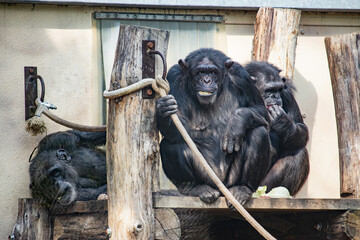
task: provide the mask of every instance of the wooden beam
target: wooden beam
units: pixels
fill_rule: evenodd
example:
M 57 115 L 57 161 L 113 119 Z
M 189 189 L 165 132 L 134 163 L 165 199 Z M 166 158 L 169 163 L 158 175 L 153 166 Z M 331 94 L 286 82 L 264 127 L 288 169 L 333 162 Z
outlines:
M 155 120 L 155 99 L 142 99 L 142 91 L 137 91 L 121 98 L 109 100 L 107 132 L 107 162 L 108 204 L 108 221 L 112 234 L 111 239 L 154 239 L 154 220 L 152 191 L 157 188 L 157 181 L 159 153 L 159 136 Z M 168 31 L 136 26 L 120 25 L 119 35 L 110 85 L 113 90 L 130 85 L 142 79 L 142 40 L 155 40 L 156 49 L 166 55 L 169 36 Z M 157 61 L 156 74 L 161 76 L 163 68 L 161 61 Z
M 287 199 L 283 198 L 262 199 L 256 198 L 248 201 L 244 206 L 247 210 L 278 211 L 325 211 L 329 210 L 333 211 L 344 210 L 360 210 L 360 199 L 307 199 L 291 198 Z M 213 209 L 228 210 L 224 197 L 221 197 L 213 203 L 208 204 L 203 202 L 198 197 L 182 196 L 173 196 L 155 195 L 153 208 L 192 209 L 200 209 L 209 210 Z M 93 201 L 79 201 L 68 207 L 64 208 L 56 207 L 56 214 L 63 214 L 86 213 L 107 211 L 107 200 L 95 200 Z
M 349 197 L 360 198 L 360 108 L 360 33 L 355 33 L 351 34 L 339 35 L 325 38 L 325 45 L 327 53 L 334 99 L 337 125 L 340 165 L 340 189 L 342 197 Z
M 267 61 L 273 64 L 282 70 L 282 75 L 292 80 L 294 75 L 295 55 L 298 34 L 301 15 L 301 11 L 293 9 L 260 8 L 256 16 L 255 31 L 253 42 L 252 60 L 261 61 Z
M 274 198 L 270 199 L 250 199 L 244 206 L 247 210 L 251 211 L 255 210 L 270 211 L 313 211 L 336 210 L 360 210 L 360 199 L 300 199 L 294 198 L 290 199 L 282 198 Z M 192 209 L 217 209 L 228 210 L 224 197 L 222 197 L 213 203 L 209 204 L 202 202 L 198 197 L 190 197 L 166 196 L 159 195 L 155 196 L 154 207 L 157 208 Z

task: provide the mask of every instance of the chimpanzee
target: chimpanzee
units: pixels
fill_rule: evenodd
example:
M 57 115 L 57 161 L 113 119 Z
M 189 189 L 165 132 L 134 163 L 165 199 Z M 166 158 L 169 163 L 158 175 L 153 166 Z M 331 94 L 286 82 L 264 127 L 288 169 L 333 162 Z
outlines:
M 43 205 L 50 206 L 57 202 L 63 205 L 68 205 L 77 200 L 89 200 L 96 199 L 100 193 L 106 193 L 106 157 L 104 151 L 95 147 L 106 144 L 106 132 L 90 133 L 73 130 L 60 132 L 51 134 L 42 139 L 39 143 L 36 156 L 32 159 L 29 170 L 31 183 L 30 187 L 33 198 L 38 199 Z
M 203 202 L 214 202 L 220 195 L 219 191 L 203 169 L 195 160 L 191 151 L 176 128 L 170 117 L 172 113 L 177 113 L 182 123 L 206 160 L 221 180 L 229 189 L 238 201 L 243 205 L 251 196 L 252 192 L 256 190 L 264 177 L 270 165 L 270 140 L 267 128 L 268 115 L 262 99 L 249 75 L 241 65 L 232 61 L 222 52 L 212 49 L 203 48 L 190 53 L 185 60 L 181 60 L 169 70 L 167 77 L 171 88 L 169 95 L 157 100 L 156 107 L 157 125 L 163 136 L 160 146 L 160 150 L 163 167 L 166 175 L 175 185 L 181 194 L 199 196 Z
M 304 123 L 300 110 L 293 94 L 295 89 L 292 83 L 287 79 L 278 75 L 281 71 L 272 64 L 265 62 L 251 62 L 244 67 L 251 76 L 260 92 L 263 98 L 269 113 L 270 119 L 270 137 L 273 150 L 272 166 L 260 185 L 266 185 L 268 190 L 278 186 L 283 186 L 287 188 L 292 196 L 296 194 L 304 183 L 308 176 L 309 172 L 309 159 L 307 150 L 305 147 L 308 140 L 308 131 L 307 127 Z

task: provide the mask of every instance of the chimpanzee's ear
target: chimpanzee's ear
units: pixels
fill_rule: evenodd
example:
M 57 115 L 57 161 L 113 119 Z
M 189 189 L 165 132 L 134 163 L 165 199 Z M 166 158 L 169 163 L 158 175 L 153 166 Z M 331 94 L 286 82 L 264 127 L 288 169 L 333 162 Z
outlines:
M 231 60 L 229 59 L 225 61 L 225 65 L 226 69 L 232 68 L 230 67 L 235 63 Z
M 188 69 L 188 65 L 185 60 L 181 59 L 178 61 L 178 63 L 183 71 L 186 72 Z
M 284 77 L 281 77 L 282 80 L 284 84 L 284 89 L 288 89 L 288 87 L 293 88 L 288 78 Z

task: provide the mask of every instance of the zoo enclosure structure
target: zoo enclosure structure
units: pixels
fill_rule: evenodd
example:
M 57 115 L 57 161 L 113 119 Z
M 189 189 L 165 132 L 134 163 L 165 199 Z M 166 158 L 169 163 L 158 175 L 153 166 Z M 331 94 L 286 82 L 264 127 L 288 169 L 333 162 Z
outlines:
M 175 236 L 179 236 L 177 232 L 172 229 L 180 229 L 180 226 L 174 227 L 173 225 L 168 229 L 163 227 L 168 223 L 177 224 L 176 215 L 172 215 L 170 209 L 195 209 L 200 211 L 215 210 L 217 209 L 231 215 L 230 211 L 226 207 L 224 199 L 220 199 L 218 202 L 208 205 L 201 202 L 195 198 L 189 197 L 167 196 L 155 195 L 153 205 L 151 187 L 155 193 L 157 190 L 156 178 L 151 178 L 156 173 L 157 167 L 155 159 L 158 151 L 157 146 L 151 145 L 143 156 L 148 156 L 145 160 L 139 161 L 137 166 L 132 160 L 134 157 L 123 158 L 131 160 L 125 168 L 120 167 L 112 169 L 118 172 L 120 176 L 125 178 L 120 181 L 114 178 L 116 174 L 110 172 L 108 180 L 113 181 L 114 186 L 120 185 L 129 187 L 123 191 L 132 191 L 139 187 L 139 192 L 132 196 L 126 195 L 128 197 L 122 206 L 121 201 L 115 201 L 115 206 L 111 206 L 111 199 L 117 200 L 122 198 L 116 191 L 121 188 L 116 187 L 114 192 L 110 190 L 110 198 L 108 208 L 106 208 L 106 204 L 102 201 L 83 203 L 79 202 L 74 207 L 63 211 L 64 214 L 76 214 L 103 213 L 112 207 L 116 209 L 129 207 L 134 210 L 133 206 L 127 206 L 127 204 L 133 204 L 136 197 L 145 200 L 145 204 L 140 206 L 135 206 L 142 208 L 149 218 L 140 217 L 138 213 L 130 220 L 146 219 L 146 221 L 141 220 L 141 224 L 129 224 L 135 229 L 131 232 L 131 238 L 138 239 L 142 239 L 145 232 L 155 238 L 163 239 L 174 231 Z M 246 208 L 255 212 L 267 212 L 260 216 L 263 222 L 264 226 L 271 226 L 281 239 L 286 239 L 286 234 L 291 234 L 298 239 L 304 239 L 304 237 L 315 236 L 314 239 L 330 238 L 337 239 L 358 239 L 358 219 L 360 203 L 358 199 L 320 199 L 316 200 L 310 199 L 254 199 L 245 205 Z M 345 117 L 342 115 L 337 115 L 338 120 L 338 124 L 343 124 L 350 119 L 353 120 L 348 128 L 351 138 L 351 145 L 344 143 L 344 148 L 340 148 L 344 155 L 349 152 L 353 155 L 345 160 L 344 166 L 354 166 L 353 162 L 359 161 L 358 141 L 356 131 L 349 131 L 355 128 L 358 130 L 359 121 L 357 121 L 359 105 L 358 93 L 359 89 L 359 64 L 355 61 L 360 57 L 355 54 L 360 51 L 349 51 L 349 49 L 358 48 L 359 34 L 354 34 L 348 38 L 351 39 L 343 42 L 335 38 L 327 38 L 327 43 L 329 59 L 329 65 L 334 84 L 339 79 L 347 79 L 348 84 L 339 86 L 339 88 L 344 87 L 349 91 L 335 91 L 338 92 L 350 92 L 350 98 L 356 98 L 351 100 L 353 111 L 344 111 L 353 115 Z M 137 126 L 148 127 L 152 132 L 154 123 L 147 116 L 141 116 L 140 119 L 150 120 L 145 123 L 139 124 L 134 127 L 122 126 L 119 124 L 131 124 L 130 120 L 134 121 L 134 115 L 128 116 L 114 116 L 116 118 L 128 118 L 117 125 L 109 131 L 119 136 L 112 136 L 117 141 L 121 139 L 120 133 L 115 133 L 120 129 L 133 129 L 135 132 L 139 130 Z M 360 178 L 354 178 L 354 174 L 346 173 L 346 176 L 352 177 L 343 177 L 342 185 L 345 185 L 347 181 L 351 181 L 351 187 L 345 187 L 343 196 L 348 196 L 349 194 L 358 194 L 357 188 L 360 184 L 352 179 L 358 180 Z M 141 107 L 145 112 L 149 109 L 154 109 L 153 103 L 139 103 L 132 106 L 132 101 L 136 102 L 136 99 L 129 97 L 128 102 L 131 113 Z M 57 236 L 65 237 L 63 235 L 56 235 L 59 231 L 55 229 L 64 229 L 63 234 L 70 231 L 65 231 L 67 226 L 57 227 L 63 221 L 55 220 L 65 216 L 59 212 L 59 216 L 53 216 L 53 237 L 55 240 Z M 129 180 L 128 173 L 135 175 L 146 176 L 150 176 L 145 183 L 138 183 L 134 188 L 132 180 L 128 186 L 124 181 Z M 348 96 L 341 96 L 337 101 L 339 105 L 337 111 L 348 107 L 346 106 L 341 106 L 341 102 L 349 102 Z M 32 224 L 40 223 L 39 219 L 46 220 L 46 212 L 45 215 L 36 215 Z M 158 141 L 156 132 L 144 135 L 136 133 L 139 136 L 152 136 L 151 142 Z M 152 226 L 155 221 L 151 212 L 151 208 L 155 208 L 155 215 L 158 222 L 154 227 Z M 344 134 L 344 130 L 340 130 L 339 136 L 344 136 L 343 141 L 347 141 L 349 135 Z M 338 65 L 333 63 L 341 60 L 351 64 Z M 340 47 L 347 54 L 336 55 Z M 351 66 L 347 70 L 338 69 L 339 66 Z M 142 143 L 136 143 L 135 147 L 139 145 L 148 147 L 150 146 Z M 120 75 L 127 72 L 117 70 L 114 65 L 114 68 Z M 342 77 L 342 74 L 353 74 L 353 76 L 347 77 Z M 32 204 L 31 201 L 22 201 L 21 204 Z M 129 150 L 128 154 L 134 154 L 137 150 Z M 166 215 L 159 210 L 166 209 Z M 123 109 L 123 106 L 115 105 L 119 109 Z M 110 153 L 117 152 L 119 149 L 114 149 Z M 72 234 L 81 234 L 74 230 Z M 152 163 L 147 166 L 143 162 Z M 162 220 L 159 216 L 167 216 Z M 335 46 L 331 47 L 332 42 L 335 42 Z M 350 168 L 342 167 L 343 171 Z M 300 222 L 295 226 L 296 219 Z M 130 149 L 134 149 L 134 144 L 132 144 Z M 350 152 L 345 148 L 351 147 Z M 113 234 L 117 231 L 112 228 Z M 144 166 L 145 170 L 139 170 Z M 115 123 L 120 120 L 114 119 Z M 150 117 L 154 113 L 149 113 Z M 116 215 L 120 217 L 122 213 Z M 120 158 L 122 155 L 116 155 Z

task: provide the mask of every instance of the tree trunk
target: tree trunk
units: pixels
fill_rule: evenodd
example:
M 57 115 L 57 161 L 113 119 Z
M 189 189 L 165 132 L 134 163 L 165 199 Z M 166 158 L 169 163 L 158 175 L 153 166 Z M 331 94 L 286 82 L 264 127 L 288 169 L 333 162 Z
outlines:
M 108 206 L 108 221 L 112 234 L 111 239 L 154 239 L 154 219 L 152 193 L 154 188 L 158 187 L 157 181 L 159 156 L 159 136 L 155 120 L 155 99 L 142 99 L 142 92 L 138 91 L 118 99 L 109 100 L 109 106 L 107 134 L 107 154 Z M 166 55 L 169 36 L 169 32 L 161 30 L 142 27 L 121 25 L 110 85 L 112 90 L 130 85 L 142 79 L 142 40 L 155 40 L 155 48 Z M 156 74 L 161 76 L 163 68 L 160 58 L 156 56 Z
M 340 35 L 325 38 L 325 44 L 327 53 L 334 98 L 337 126 L 339 150 L 340 164 L 340 188 L 342 197 L 351 197 L 360 198 L 360 69 L 360 33 L 354 33 L 352 34 Z
M 256 16 L 255 31 L 253 42 L 252 60 L 257 61 L 267 61 L 271 63 L 282 70 L 282 75 L 292 80 L 294 75 L 295 53 L 301 15 L 301 10 L 287 9 L 260 8 Z

